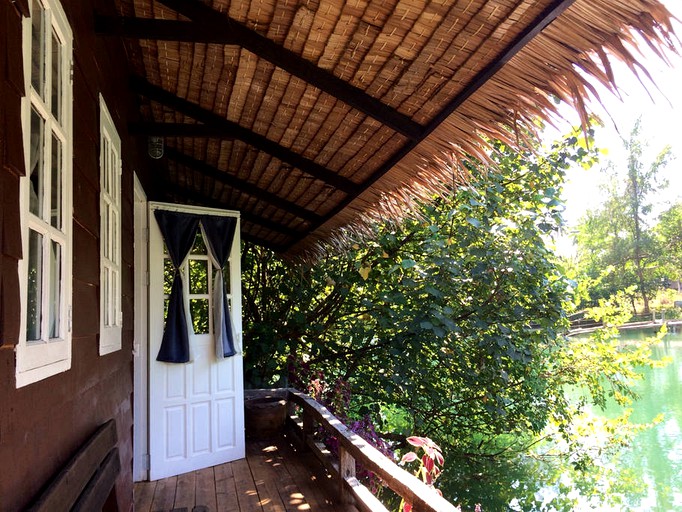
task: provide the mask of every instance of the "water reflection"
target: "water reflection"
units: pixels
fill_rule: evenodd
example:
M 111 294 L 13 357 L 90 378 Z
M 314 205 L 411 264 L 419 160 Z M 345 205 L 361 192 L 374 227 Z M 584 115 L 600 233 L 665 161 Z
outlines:
M 662 414 L 662 419 L 652 428 L 638 432 L 630 445 L 616 453 L 608 454 L 585 474 L 575 472 L 567 462 L 556 460 L 538 460 L 533 457 L 521 457 L 513 461 L 489 462 L 472 467 L 465 462 L 452 461 L 450 481 L 457 482 L 456 488 L 443 489 L 446 495 L 465 510 L 473 510 L 474 503 L 481 503 L 484 511 L 575 511 L 586 510 L 643 512 L 682 510 L 682 401 L 680 393 L 682 386 L 682 334 L 667 334 L 665 342 L 654 348 L 654 357 L 659 360 L 668 355 L 673 362 L 664 367 L 643 370 L 644 378 L 638 382 L 637 391 L 641 399 L 631 405 L 630 422 L 638 424 L 650 423 Z M 614 419 L 625 411 L 613 402 L 605 411 L 595 410 L 594 415 Z M 629 332 L 622 337 L 627 340 L 641 339 L 650 333 Z

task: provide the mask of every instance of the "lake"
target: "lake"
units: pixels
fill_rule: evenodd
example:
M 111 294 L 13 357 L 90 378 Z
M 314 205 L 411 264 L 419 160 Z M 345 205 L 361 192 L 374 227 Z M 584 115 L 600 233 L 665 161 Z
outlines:
M 678 326 L 677 333 L 668 333 L 663 343 L 654 348 L 654 359 L 670 356 L 671 362 L 663 368 L 643 369 L 643 379 L 637 383 L 636 389 L 641 398 L 631 405 L 630 424 L 643 424 L 659 420 L 653 427 L 637 432 L 627 446 L 615 452 L 603 453 L 599 458 L 600 462 L 584 474 L 572 470 L 565 460 L 539 460 L 533 457 L 523 457 L 512 462 L 497 462 L 474 468 L 462 468 L 456 490 L 444 489 L 445 495 L 468 510 L 473 509 L 474 503 L 480 503 L 484 512 L 513 511 L 580 511 L 584 510 L 650 512 L 659 511 L 682 511 L 682 335 Z M 593 410 L 594 421 L 599 422 L 601 418 L 614 418 L 624 411 L 615 404 L 611 404 L 605 411 L 598 409 Z M 641 331 L 627 331 L 620 336 L 625 341 L 637 341 L 648 334 Z M 600 449 L 599 439 L 590 439 L 591 449 Z

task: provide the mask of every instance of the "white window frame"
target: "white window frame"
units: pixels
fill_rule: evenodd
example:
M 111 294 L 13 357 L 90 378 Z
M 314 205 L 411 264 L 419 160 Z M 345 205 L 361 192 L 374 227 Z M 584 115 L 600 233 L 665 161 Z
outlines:
M 53 32 L 60 39 L 63 49 L 60 55 L 61 85 L 61 122 L 51 113 L 51 75 L 52 53 L 46 50 L 42 56 L 45 67 L 45 100 L 33 87 L 31 81 L 32 37 L 32 18 L 23 19 L 22 38 L 25 89 L 26 94 L 22 101 L 22 122 L 26 176 L 20 179 L 20 209 L 23 257 L 18 263 L 20 301 L 21 305 L 20 334 L 16 349 L 16 384 L 17 388 L 36 382 L 70 369 L 72 349 L 72 330 L 71 319 L 72 297 L 72 117 L 73 106 L 71 69 L 73 36 L 66 16 L 58 0 L 37 0 L 44 9 L 43 35 L 51 42 Z M 51 173 L 47 168 L 53 157 L 51 150 L 52 138 L 57 138 L 62 142 L 61 163 L 62 186 L 61 197 L 61 216 L 62 228 L 51 226 L 50 208 L 44 208 L 42 218 L 30 212 L 31 113 L 33 109 L 44 119 L 43 156 L 46 170 L 42 174 L 45 191 L 51 190 Z M 43 243 L 41 267 L 41 335 L 39 340 L 27 340 L 27 325 L 29 254 L 29 229 L 38 232 L 49 242 Z M 60 292 L 58 297 L 53 296 L 49 287 L 50 253 L 49 249 L 52 241 L 61 245 Z M 59 300 L 59 308 L 54 317 L 60 327 L 58 337 L 49 338 L 49 301 Z M 42 204 L 49 206 L 50 197 Z M 52 196 L 47 191 L 44 196 Z
M 122 172 L 121 141 L 103 97 L 100 93 L 100 260 L 100 337 L 99 352 L 100 356 L 121 350 L 122 324 L 123 317 L 122 313 L 121 280 L 122 265 L 121 258 L 121 176 Z

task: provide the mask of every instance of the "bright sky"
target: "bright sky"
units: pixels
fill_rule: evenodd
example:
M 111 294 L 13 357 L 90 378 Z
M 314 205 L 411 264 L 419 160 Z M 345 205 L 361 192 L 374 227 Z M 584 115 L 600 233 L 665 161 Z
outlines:
M 608 149 L 608 154 L 601 159 L 604 165 L 608 159 L 618 165 L 626 165 L 627 153 L 623 150 L 620 135 L 627 138 L 637 118 L 641 117 L 641 140 L 648 142 L 649 158 L 645 158 L 645 166 L 667 145 L 671 146 L 675 159 L 670 162 L 663 172 L 670 184 L 668 188 L 661 196 L 661 202 L 673 202 L 682 200 L 682 56 L 670 56 L 673 66 L 668 66 L 655 56 L 647 55 L 640 61 L 645 64 L 656 85 L 651 84 L 645 76 L 643 86 L 625 65 L 615 68 L 615 77 L 624 101 L 607 92 L 599 94 L 609 114 L 604 114 L 604 109 L 596 103 L 591 107 L 604 121 L 605 127 L 597 131 L 595 137 L 597 147 Z M 566 205 L 565 217 L 569 227 L 574 226 L 586 210 L 599 207 L 600 193 L 598 185 L 600 178 L 599 168 L 588 170 L 576 169 L 569 172 L 564 194 Z M 678 0 L 661 0 L 678 19 L 682 21 L 682 2 Z M 564 240 L 559 242 L 558 249 L 561 253 L 570 253 L 570 242 Z M 682 22 L 675 25 L 678 36 L 682 40 Z M 548 132 L 545 136 L 549 139 L 556 139 L 556 132 Z M 571 119 L 572 124 L 579 124 L 576 116 Z

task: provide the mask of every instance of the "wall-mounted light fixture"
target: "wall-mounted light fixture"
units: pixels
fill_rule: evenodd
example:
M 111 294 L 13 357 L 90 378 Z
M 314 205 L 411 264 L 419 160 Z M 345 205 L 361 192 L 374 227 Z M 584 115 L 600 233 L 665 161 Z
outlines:
M 164 141 L 163 137 L 155 136 L 149 136 L 148 139 L 148 155 L 153 159 L 159 159 L 163 157 L 164 151 Z

